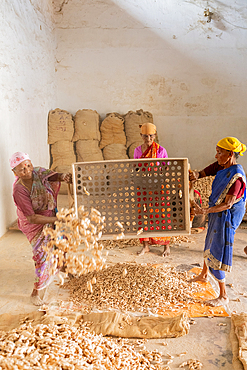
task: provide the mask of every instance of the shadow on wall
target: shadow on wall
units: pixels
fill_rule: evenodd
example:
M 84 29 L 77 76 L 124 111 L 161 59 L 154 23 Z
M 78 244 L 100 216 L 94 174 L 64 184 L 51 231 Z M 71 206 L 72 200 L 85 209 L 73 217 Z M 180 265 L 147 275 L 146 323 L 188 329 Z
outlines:
M 205 48 L 209 48 L 207 37 L 208 33 L 216 38 L 213 48 L 219 40 L 215 37 L 218 31 L 208 25 L 203 14 L 203 6 L 198 16 L 198 7 L 184 3 L 177 12 L 167 12 L 158 0 L 161 9 L 155 9 L 155 3 L 151 2 L 153 10 L 149 9 L 146 3 L 136 2 L 132 6 L 127 3 L 132 14 L 128 13 L 126 9 L 120 8 L 127 2 L 119 1 L 87 1 L 82 3 L 78 0 L 74 0 L 67 3 L 58 2 L 60 11 L 56 18 L 56 30 L 58 43 L 57 56 L 58 106 L 74 113 L 79 107 L 96 109 L 101 113 L 115 110 L 121 113 L 140 107 L 150 110 L 155 114 L 169 116 L 224 114 L 234 107 L 229 98 L 231 83 L 228 75 L 218 68 L 217 63 L 213 61 L 211 52 L 205 52 Z M 217 70 L 212 73 L 215 64 Z
M 243 119 L 247 114 L 243 91 L 246 90 L 244 67 L 246 44 L 244 35 L 238 39 L 238 46 L 243 47 L 240 52 L 236 46 L 236 30 L 225 21 L 227 15 L 231 21 L 242 19 L 245 15 L 219 3 L 215 12 L 215 17 L 209 24 L 204 16 L 205 4 L 200 1 L 155 1 L 105 1 L 87 0 L 82 3 L 80 0 L 72 0 L 68 2 L 59 1 L 55 2 L 56 33 L 58 46 L 57 51 L 56 81 L 57 85 L 57 106 L 74 114 L 79 108 L 96 109 L 102 117 L 107 112 L 118 112 L 122 114 L 130 110 L 135 110 L 140 107 L 153 113 L 160 135 L 160 143 L 167 148 L 169 155 L 173 155 L 175 145 L 179 146 L 179 150 L 185 156 L 193 156 L 196 148 L 205 148 L 199 153 L 203 158 L 207 156 L 210 149 L 210 158 L 214 159 L 215 137 L 232 134 L 234 130 L 228 120 L 226 128 L 225 118 L 230 117 L 241 128 Z M 241 1 L 233 6 L 241 8 Z

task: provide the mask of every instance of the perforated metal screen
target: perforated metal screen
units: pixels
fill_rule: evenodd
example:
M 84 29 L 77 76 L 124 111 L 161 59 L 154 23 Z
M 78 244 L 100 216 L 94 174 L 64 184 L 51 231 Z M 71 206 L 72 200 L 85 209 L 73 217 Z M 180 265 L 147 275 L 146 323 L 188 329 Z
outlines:
M 188 177 L 188 159 L 165 159 L 148 159 L 105 161 L 97 162 L 85 162 L 73 164 L 74 190 L 76 211 L 82 205 L 89 210 L 93 207 L 100 211 L 105 218 L 105 227 L 102 239 L 112 239 L 122 232 L 118 221 L 123 225 L 125 237 L 129 238 L 142 237 L 151 237 L 175 235 L 190 234 L 190 227 Z M 138 230 L 144 231 L 137 235 Z

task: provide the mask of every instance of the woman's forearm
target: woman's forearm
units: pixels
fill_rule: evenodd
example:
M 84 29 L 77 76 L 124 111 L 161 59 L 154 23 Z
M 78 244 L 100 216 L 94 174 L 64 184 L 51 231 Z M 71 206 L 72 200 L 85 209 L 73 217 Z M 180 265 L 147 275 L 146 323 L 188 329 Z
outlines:
M 230 206 L 224 203 L 223 202 L 222 204 L 215 206 L 207 208 L 202 209 L 204 210 L 204 214 L 215 213 L 221 212 L 227 210 L 231 208 Z
M 204 170 L 200 170 L 202 171 L 199 171 L 199 178 L 202 178 L 207 177 L 207 176 Z
M 70 173 L 55 173 L 55 174 L 49 177 L 49 181 L 53 182 L 54 181 L 55 181 L 70 183 L 71 185 L 72 181 L 72 174 Z
M 193 202 L 191 213 L 191 214 L 196 215 L 203 214 L 205 215 L 211 213 L 216 213 L 224 211 L 230 209 L 233 205 L 236 199 L 236 196 L 234 195 L 227 195 L 223 203 L 220 204 L 212 207 L 205 208 L 201 208 L 197 203 Z
M 72 174 L 70 173 L 58 173 L 59 181 L 61 182 L 65 182 L 71 184 L 72 182 Z
M 56 216 L 52 216 L 52 217 L 36 214 L 33 215 L 29 216 L 26 217 L 29 223 L 34 224 L 40 224 L 44 225 L 48 223 L 53 223 L 58 220 Z
M 206 208 L 203 209 L 204 213 L 204 214 L 215 213 L 221 212 L 229 209 L 232 207 L 236 199 L 236 196 L 234 195 L 227 195 L 223 203 L 220 204 L 212 207 Z

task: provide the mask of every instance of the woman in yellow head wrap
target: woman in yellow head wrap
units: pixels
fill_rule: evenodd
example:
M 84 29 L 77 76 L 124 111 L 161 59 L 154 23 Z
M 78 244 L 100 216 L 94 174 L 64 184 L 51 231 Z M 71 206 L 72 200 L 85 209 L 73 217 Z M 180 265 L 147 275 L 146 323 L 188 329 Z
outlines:
M 237 153 L 241 156 L 243 156 L 243 154 L 246 150 L 246 145 L 240 142 L 237 138 L 233 137 L 227 137 L 223 139 L 222 139 L 218 142 L 217 146 L 224 149 L 228 151 L 234 151 L 232 152 Z M 236 158 L 236 153 L 235 156 Z
M 209 304 L 213 306 L 220 306 L 228 303 L 228 299 L 225 286 L 225 271 L 230 272 L 232 267 L 233 243 L 236 230 L 240 224 L 245 213 L 246 187 L 246 176 L 243 167 L 236 162 L 237 158 L 245 152 L 246 146 L 240 142 L 237 138 L 231 137 L 227 137 L 217 142 L 215 159 L 216 157 L 217 161 L 209 166 L 198 172 L 194 170 L 190 175 L 190 181 L 207 176 L 215 176 L 212 186 L 212 192 L 209 199 L 209 204 L 208 208 L 202 208 L 195 204 L 194 214 L 208 214 L 208 229 L 205 242 L 204 255 L 204 265 L 201 273 L 191 281 L 206 281 L 209 270 L 219 282 L 220 293 L 218 298 L 207 302 Z

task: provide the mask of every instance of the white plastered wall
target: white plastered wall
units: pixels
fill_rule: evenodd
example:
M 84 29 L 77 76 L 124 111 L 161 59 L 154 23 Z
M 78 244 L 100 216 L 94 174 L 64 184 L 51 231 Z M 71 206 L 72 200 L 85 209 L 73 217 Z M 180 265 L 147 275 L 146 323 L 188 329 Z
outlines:
M 16 219 L 16 212 L 12 197 L 12 185 L 14 178 L 9 166 L 9 158 L 15 151 L 26 151 L 30 156 L 34 165 L 49 166 L 49 148 L 47 144 L 47 117 L 49 110 L 55 106 L 55 87 L 54 83 L 55 63 L 55 41 L 53 29 L 53 16 L 51 0 L 10 0 L 12 1 L 2 0 L 0 4 L 0 122 L 0 142 L 1 152 L 0 171 L 1 175 L 0 182 L 0 236 L 5 233 L 7 226 Z
M 247 107 L 246 101 L 247 85 L 246 61 L 247 57 L 247 11 L 246 0 L 234 1 L 230 0 L 216 1 L 195 0 L 191 1 L 175 0 L 81 0 L 55 0 L 56 20 L 56 34 L 58 43 L 56 80 L 58 96 L 58 106 L 73 113 L 78 109 L 87 108 L 95 109 L 101 114 L 114 111 L 121 113 L 142 108 L 153 113 L 154 122 L 157 126 L 161 145 L 165 146 L 170 157 L 188 157 L 193 168 L 201 169 L 214 160 L 215 146 L 218 140 L 225 136 L 235 136 L 247 144 L 247 131 L 246 127 Z M 204 12 L 207 5 L 213 14 L 211 22 L 207 22 Z M 247 168 L 247 154 L 239 162 Z
M 214 148 L 217 141 L 224 136 L 232 135 L 247 143 L 246 119 L 247 115 L 246 93 L 247 21 L 246 0 L 233 1 L 199 0 L 83 0 L 2 0 L 0 4 L 0 131 L 1 153 L 0 169 L 1 173 L 0 188 L 0 236 L 6 231 L 6 227 L 16 218 L 11 192 L 13 176 L 9 169 L 8 159 L 13 152 L 19 150 L 27 151 L 35 164 L 48 166 L 49 158 L 47 140 L 47 117 L 49 110 L 58 107 L 74 113 L 81 108 L 95 109 L 102 115 L 114 111 L 121 113 L 142 108 L 153 113 L 154 121 L 158 128 L 161 145 L 166 147 L 171 157 L 189 157 L 192 168 L 201 168 L 214 160 Z M 214 14 L 211 22 L 207 23 L 204 14 L 206 4 Z M 53 31 L 52 1 L 55 9 L 57 48 Z M 247 170 L 247 155 L 239 160 Z M 56 58 L 56 76 L 53 72 Z

